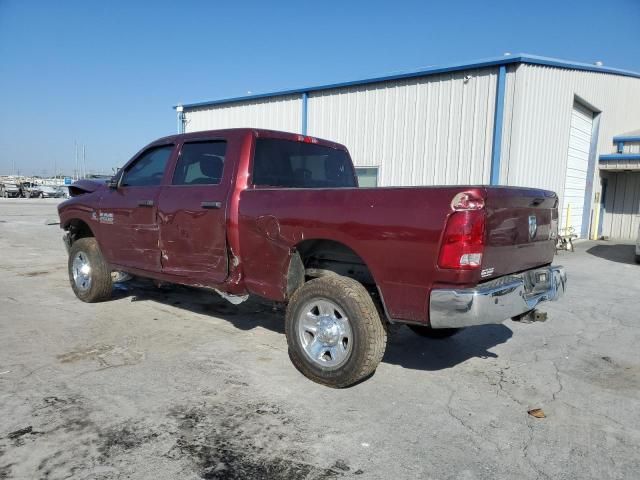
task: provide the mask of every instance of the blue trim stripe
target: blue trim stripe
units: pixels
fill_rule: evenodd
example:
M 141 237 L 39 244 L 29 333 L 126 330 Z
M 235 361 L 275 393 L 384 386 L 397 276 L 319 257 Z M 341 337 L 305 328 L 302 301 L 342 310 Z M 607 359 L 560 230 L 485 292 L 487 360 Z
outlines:
M 307 135 L 307 129 L 308 107 L 308 93 L 303 91 L 301 98 L 302 103 L 301 114 L 302 118 L 301 119 L 301 131 L 302 135 Z
M 637 136 L 634 135 L 630 136 L 614 136 L 613 139 L 613 143 L 638 142 L 640 142 L 640 136 Z
M 506 65 L 501 65 L 499 69 L 496 88 L 496 99 L 494 113 L 494 125 L 492 145 L 492 155 L 491 162 L 490 185 L 500 185 L 500 173 L 501 151 L 502 135 L 504 115 L 505 94 L 506 74 Z
M 495 57 L 466 63 L 458 63 L 431 67 L 415 71 L 392 75 L 375 77 L 353 81 L 278 91 L 274 92 L 195 103 L 185 104 L 185 108 L 194 108 L 261 99 L 280 96 L 295 95 L 344 87 L 376 83 L 427 76 L 451 72 L 462 71 L 494 66 L 503 66 L 523 63 L 527 64 L 548 66 L 573 70 L 577 70 L 611 74 L 616 75 L 640 78 L 640 73 L 626 70 L 595 65 L 527 54 L 519 54 L 510 56 Z
M 640 154 L 623 154 L 618 153 L 614 154 L 608 154 L 600 155 L 599 160 L 604 162 L 608 161 L 631 160 L 640 160 Z

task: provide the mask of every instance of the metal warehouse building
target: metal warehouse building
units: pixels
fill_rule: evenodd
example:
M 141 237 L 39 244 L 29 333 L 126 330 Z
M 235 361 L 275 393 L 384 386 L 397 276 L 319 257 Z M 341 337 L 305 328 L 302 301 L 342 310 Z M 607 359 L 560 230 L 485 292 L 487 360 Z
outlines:
M 352 155 L 362 186 L 485 184 L 539 187 L 556 191 L 560 197 L 561 227 L 572 227 L 580 237 L 602 235 L 616 239 L 635 239 L 640 220 L 640 73 L 605 67 L 523 54 L 439 67 L 384 77 L 177 106 L 179 129 L 186 132 L 237 127 L 251 127 L 281 130 L 329 139 L 346 145 Z

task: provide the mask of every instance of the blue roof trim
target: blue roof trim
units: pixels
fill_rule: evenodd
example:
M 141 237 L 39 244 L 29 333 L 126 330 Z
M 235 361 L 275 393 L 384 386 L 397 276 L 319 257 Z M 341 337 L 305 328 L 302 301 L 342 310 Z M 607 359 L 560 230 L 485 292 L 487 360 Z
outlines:
M 184 108 L 195 108 L 207 106 L 212 106 L 243 101 L 248 101 L 288 95 L 299 95 L 306 93 L 315 92 L 345 87 L 369 84 L 434 75 L 443 73 L 461 71 L 496 66 L 524 63 L 528 64 L 549 66 L 567 69 L 605 73 L 636 78 L 640 78 L 640 73 L 621 69 L 607 67 L 584 63 L 527 54 L 523 54 L 495 57 L 464 63 L 458 63 L 429 67 L 424 69 L 397 74 L 343 82 L 278 91 L 260 94 L 228 98 L 203 102 L 184 104 Z
M 640 140 L 640 136 L 616 136 L 614 137 L 613 138 L 613 143 L 624 142 L 639 142 Z
M 618 153 L 616 154 L 610 154 L 600 155 L 599 160 L 602 161 L 608 161 L 631 160 L 640 160 L 640 154 L 623 154 Z
M 504 116 L 505 90 L 506 84 L 506 65 L 500 65 L 499 70 L 496 88 L 496 97 L 494 113 L 494 122 L 492 144 L 492 156 L 490 174 L 490 185 L 500 185 L 500 179 L 501 149 L 502 139 L 502 135 Z

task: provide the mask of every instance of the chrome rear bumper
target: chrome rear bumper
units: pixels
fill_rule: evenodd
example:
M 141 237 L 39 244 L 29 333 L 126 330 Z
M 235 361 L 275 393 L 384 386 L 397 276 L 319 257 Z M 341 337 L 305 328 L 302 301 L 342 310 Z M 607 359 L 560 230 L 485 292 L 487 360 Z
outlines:
M 519 274 L 501 277 L 471 289 L 433 289 L 430 298 L 430 323 L 433 328 L 456 328 L 477 325 L 499 323 L 532 310 L 545 301 L 555 301 L 564 295 L 567 282 L 566 272 L 562 266 L 552 266 L 543 268 L 530 270 Z

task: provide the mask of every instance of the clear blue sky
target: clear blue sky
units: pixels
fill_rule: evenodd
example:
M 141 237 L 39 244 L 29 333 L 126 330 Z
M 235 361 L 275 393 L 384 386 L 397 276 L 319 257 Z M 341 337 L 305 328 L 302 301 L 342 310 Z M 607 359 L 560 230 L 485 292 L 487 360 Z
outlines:
M 9 172 L 13 159 L 22 173 L 53 174 L 54 163 L 67 174 L 73 169 L 74 140 L 87 146 L 88 168 L 107 170 L 126 161 L 135 151 L 154 138 L 175 132 L 176 122 L 172 106 L 180 102 L 192 102 L 366 77 L 422 67 L 521 52 L 588 62 L 603 61 L 605 65 L 640 71 L 640 0 L 414 1 L 225 1 L 64 1 L 0 0 L 0 173 Z

